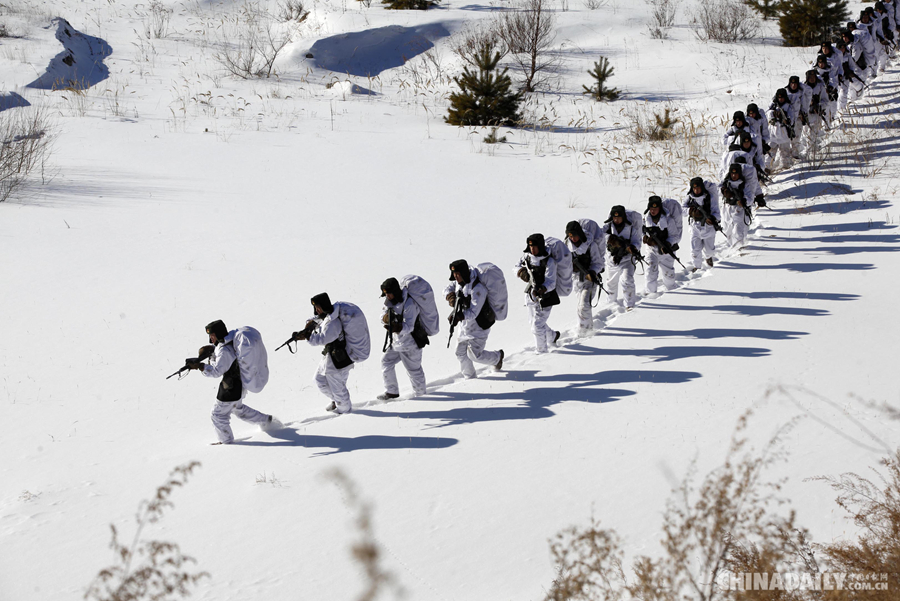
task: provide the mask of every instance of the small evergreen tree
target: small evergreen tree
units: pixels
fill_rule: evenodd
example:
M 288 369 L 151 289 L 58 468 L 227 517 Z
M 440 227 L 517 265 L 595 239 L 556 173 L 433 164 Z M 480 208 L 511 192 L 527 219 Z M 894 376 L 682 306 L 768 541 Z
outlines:
M 847 0 L 785 0 L 781 6 L 781 15 L 779 19 L 779 27 L 785 46 L 809 46 L 818 44 L 831 38 L 836 30 L 840 29 L 849 16 Z
M 475 73 L 467 66 L 461 76 L 453 79 L 460 88 L 460 92 L 449 95 L 451 105 L 445 120 L 448 124 L 460 126 L 513 126 L 519 119 L 518 109 L 522 96 L 521 92 L 514 93 L 510 91 L 512 83 L 505 68 L 502 72 L 496 72 L 500 56 L 493 43 L 484 43 L 479 51 L 475 63 L 479 72 Z
M 584 90 L 583 94 L 590 94 L 594 99 L 599 101 L 608 100 L 616 100 L 619 95 L 619 90 L 615 88 L 604 88 L 604 84 L 614 74 L 614 68 L 609 65 L 609 61 L 604 57 L 600 57 L 599 61 L 595 62 L 593 70 L 587 72 L 596 79 L 596 84 L 592 87 L 583 86 Z
M 779 16 L 782 3 L 782 0 L 744 0 L 746 5 L 757 11 L 764 20 L 774 19 Z

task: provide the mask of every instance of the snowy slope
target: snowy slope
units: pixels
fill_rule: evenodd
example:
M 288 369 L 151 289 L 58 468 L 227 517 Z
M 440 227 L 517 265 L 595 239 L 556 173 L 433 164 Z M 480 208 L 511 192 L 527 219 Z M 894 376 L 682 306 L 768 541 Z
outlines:
M 848 531 L 827 490 L 803 477 L 865 468 L 898 442 L 898 427 L 852 397 L 897 402 L 891 372 L 898 329 L 892 320 L 898 243 L 893 135 L 879 129 L 866 144 L 853 143 L 878 123 L 893 122 L 900 72 L 893 68 L 856 107 L 861 111 L 822 166 L 797 168 L 777 176 L 747 252 L 624 315 L 600 310 L 597 335 L 536 358 L 520 288 L 510 270 L 530 232 L 561 236 L 567 221 L 586 216 L 602 221 L 613 203 L 641 210 L 650 192 L 681 194 L 687 179 L 671 172 L 662 180 L 612 176 L 593 150 L 616 147 L 625 109 L 645 100 L 719 117 L 769 95 L 791 73 L 803 70 L 811 52 L 781 48 L 773 41 L 732 48 L 696 42 L 683 15 L 671 41 L 648 40 L 644 6 L 561 11 L 559 41 L 569 60 L 559 94 L 541 96 L 532 112 L 560 113 L 552 129 L 509 132 L 510 144 L 493 147 L 481 143 L 482 134 L 443 125 L 446 87 L 412 74 L 413 63 L 367 78 L 333 74 L 302 58 L 316 42 L 341 34 L 397 25 L 412 29 L 438 24 L 450 32 L 490 13 L 473 4 L 414 14 L 319 3 L 275 81 L 236 81 L 220 75 L 209 49 L 211 14 L 228 6 L 174 5 L 173 33 L 160 41 L 140 37 L 146 8 L 104 3 L 89 7 L 65 2 L 52 7 L 75 28 L 110 45 L 109 77 L 83 94 L 25 89 L 60 51 L 51 30 L 32 26 L 26 38 L 7 41 L 31 54 L 29 63 L 6 54 L 0 67 L 7 89 L 54 108 L 59 134 L 54 153 L 55 177 L 25 200 L 0 204 L 0 303 L 7 316 L 0 353 L 0 599 L 77 599 L 110 557 L 108 523 L 131 533 L 133 511 L 176 465 L 199 459 L 204 467 L 174 498 L 175 509 L 147 535 L 177 542 L 212 576 L 198 587 L 196 599 L 350 599 L 362 586 L 361 570 L 349 558 L 353 516 L 337 488 L 322 476 L 334 467 L 345 471 L 374 505 L 375 527 L 386 561 L 413 599 L 538 599 L 554 577 L 546 540 L 561 528 L 596 516 L 625 535 L 630 554 L 655 551 L 664 499 L 695 457 L 701 473 L 720 461 L 738 415 L 756 405 L 752 434 L 760 444 L 795 415 L 806 415 L 790 436 L 791 462 L 780 469 L 801 522 L 823 541 Z M 271 382 L 247 403 L 281 418 L 288 427 L 271 435 L 237 422 L 238 445 L 214 448 L 209 415 L 216 384 L 195 374 L 180 382 L 163 379 L 206 341 L 202 326 L 215 319 L 258 327 L 271 350 L 310 316 L 309 298 L 320 291 L 359 304 L 375 324 L 381 280 L 416 272 L 441 289 L 450 260 L 494 261 L 507 271 L 512 299 L 510 317 L 493 330 L 488 347 L 506 349 L 505 371 L 462 383 L 443 331 L 426 350 L 427 397 L 388 403 L 370 402 L 382 390 L 377 352 L 350 375 L 356 413 L 331 419 L 312 381 L 318 351 L 270 353 Z M 610 57 L 630 101 L 599 106 L 577 95 L 600 51 Z M 574 307 L 569 299 L 553 311 L 551 326 L 574 329 Z M 334 81 L 350 80 L 374 96 L 324 88 Z M 434 37 L 448 73 L 456 69 L 445 38 Z

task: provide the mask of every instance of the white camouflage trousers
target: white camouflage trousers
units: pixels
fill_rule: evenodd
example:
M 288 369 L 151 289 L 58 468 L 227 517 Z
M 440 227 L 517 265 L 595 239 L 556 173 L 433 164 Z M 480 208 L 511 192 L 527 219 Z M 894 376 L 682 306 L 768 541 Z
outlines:
M 462 375 L 467 378 L 472 378 L 476 377 L 474 362 L 490 365 L 496 365 L 500 360 L 500 353 L 497 351 L 488 351 L 484 350 L 487 339 L 487 334 L 484 338 L 476 337 L 468 337 L 464 340 L 458 342 L 455 353 L 460 363 Z
M 537 353 L 546 353 L 548 350 L 548 344 L 554 342 L 557 332 L 547 325 L 547 321 L 551 313 L 552 307 L 542 308 L 539 303 L 528 299 L 527 304 L 530 313 L 531 329 L 535 339 L 535 349 Z
M 314 379 L 320 391 L 335 403 L 337 413 L 346 413 L 352 410 L 349 390 L 346 385 L 350 370 L 354 368 L 354 363 L 340 369 L 335 367 L 329 354 L 325 354 L 320 362 Z
M 647 291 L 651 293 L 656 293 L 658 289 L 658 281 L 661 270 L 662 273 L 663 283 L 667 290 L 671 290 L 675 288 L 675 273 L 674 269 L 675 261 L 673 257 L 667 254 L 660 254 L 654 247 L 650 247 L 648 254 L 647 263 L 646 283 Z
M 716 231 L 711 225 L 703 225 L 701 228 L 696 225 L 692 225 L 691 230 L 691 257 L 694 268 L 699 269 L 702 265 L 703 258 L 715 258 L 715 239 Z
M 746 223 L 744 208 L 736 204 L 734 205 L 724 204 L 724 215 L 726 223 L 724 230 L 729 246 L 734 247 L 740 247 L 744 245 L 749 232 L 749 224 Z
M 808 119 L 809 125 L 804 128 L 803 135 L 804 154 L 808 157 L 811 153 L 815 154 L 819 149 L 820 144 L 824 136 L 823 128 L 824 124 L 823 118 L 816 114 L 809 114 Z
M 579 323 L 579 328 L 583 330 L 589 330 L 593 329 L 592 299 L 596 291 L 596 285 L 588 281 L 576 282 L 575 288 L 576 308 L 576 313 Z
M 382 373 L 385 391 L 390 394 L 399 394 L 399 385 L 395 368 L 398 363 L 402 362 L 409 376 L 415 396 L 423 395 L 426 391 L 426 379 L 422 365 L 423 350 L 418 348 L 400 350 L 388 349 L 382 357 Z
M 635 268 L 630 255 L 626 255 L 617 266 L 610 260 L 605 271 L 608 275 L 606 282 L 609 293 L 609 299 L 611 303 L 618 303 L 618 289 L 620 280 L 625 307 L 633 307 L 636 301 L 635 290 L 635 282 L 634 278 Z
M 211 413 L 211 418 L 217 435 L 218 441 L 224 444 L 229 444 L 234 442 L 234 436 L 230 424 L 230 418 L 232 414 L 244 421 L 251 423 L 262 424 L 267 423 L 270 416 L 245 405 L 240 401 L 228 402 L 217 401 Z

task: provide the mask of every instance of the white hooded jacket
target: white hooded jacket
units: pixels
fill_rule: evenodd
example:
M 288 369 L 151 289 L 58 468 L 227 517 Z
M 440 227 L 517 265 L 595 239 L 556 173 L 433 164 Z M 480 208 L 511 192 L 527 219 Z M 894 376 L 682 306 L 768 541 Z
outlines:
M 470 267 L 469 282 L 463 286 L 454 281 L 449 284 L 444 290 L 445 296 L 451 293 L 456 295 L 461 291 L 463 295 L 470 298 L 469 306 L 463 313 L 464 320 L 459 325 L 459 343 L 474 338 L 487 338 L 490 331 L 482 328 L 478 325 L 476 319 L 487 301 L 487 289 L 478 279 L 478 274 L 476 270 Z
M 402 318 L 402 326 L 400 332 L 393 332 L 391 348 L 398 352 L 417 350 L 419 348 L 412 336 L 412 332 L 415 326 L 415 322 L 419 315 L 419 308 L 415 301 L 409 297 L 407 290 L 402 290 L 402 299 L 397 303 L 392 303 L 385 297 L 382 316 L 387 315 L 390 310 Z

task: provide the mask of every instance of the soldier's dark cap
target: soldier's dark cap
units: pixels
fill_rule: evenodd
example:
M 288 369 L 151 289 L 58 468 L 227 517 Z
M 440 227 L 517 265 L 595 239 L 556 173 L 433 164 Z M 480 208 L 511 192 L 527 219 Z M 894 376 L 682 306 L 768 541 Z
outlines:
M 625 223 L 630 223 L 627 217 L 627 213 L 623 205 L 614 205 L 611 210 L 608 218 L 605 223 L 611 222 L 615 217 L 622 217 Z
M 649 197 L 647 207 L 644 212 L 646 214 L 650 209 L 655 208 L 659 208 L 662 212 L 663 208 L 662 200 L 658 195 L 654 195 Z
M 739 110 L 734 112 L 733 117 L 733 122 L 739 120 L 746 122 L 746 118 L 744 112 Z
M 879 1 L 876 1 L 874 5 L 875 10 L 881 11 L 882 12 L 886 12 L 886 8 L 883 2 Z
M 704 182 L 703 178 L 698 176 L 699 177 L 695 177 L 690 180 L 690 185 L 692 189 L 695 186 L 699 186 L 700 188 L 704 188 Z
M 752 143 L 752 135 L 748 132 L 744 131 L 740 133 L 739 139 L 741 144 L 743 145 L 743 143 L 747 141 L 751 141 Z
M 451 272 L 450 277 L 450 281 L 455 281 L 454 273 L 460 273 L 465 283 L 468 283 L 470 278 L 470 270 L 467 261 L 463 259 L 459 259 L 452 262 L 449 267 Z
M 843 33 L 847 33 L 851 35 L 852 37 L 852 32 L 856 27 L 856 23 L 853 21 L 848 21 L 846 25 L 846 29 Z
M 578 221 L 574 220 L 567 223 L 565 231 L 566 235 L 574 234 L 576 236 L 583 242 L 587 239 L 583 229 L 581 225 Z
M 385 297 L 387 293 L 391 293 L 394 297 L 398 297 L 402 295 L 402 292 L 399 283 L 396 278 L 391 277 L 387 279 L 381 284 L 381 288 L 382 292 L 381 297 Z
M 752 113 L 759 114 L 759 109 L 757 104 L 755 103 L 749 103 L 746 111 L 748 114 L 752 112 Z
M 787 90 L 784 88 L 780 88 L 776 90 L 776 95 L 775 93 L 776 98 L 779 97 L 787 98 L 788 97 Z
M 818 63 L 823 61 L 827 63 L 827 58 L 824 54 L 820 53 L 819 53 L 816 58 L 816 62 L 818 65 Z
M 221 343 L 224 339 L 228 332 L 227 328 L 222 320 L 217 320 L 208 324 L 205 329 L 208 334 L 214 334 Z
M 799 84 L 800 83 L 800 79 L 799 76 L 795 75 L 793 75 L 789 77 L 789 84 L 791 83 L 795 83 Z
M 529 252 L 529 246 L 533 244 L 534 245 L 543 251 L 545 248 L 545 240 L 544 236 L 540 233 L 535 233 L 527 237 L 527 243 L 526 247 L 523 252 Z
M 743 171 L 742 166 L 738 163 L 732 163 L 729 167 L 729 175 L 736 172 L 742 176 L 743 176 Z
M 329 298 L 328 294 L 323 292 L 314 296 L 310 299 L 312 305 L 316 305 L 322 309 L 324 313 L 329 314 L 333 312 L 334 308 L 332 303 Z

